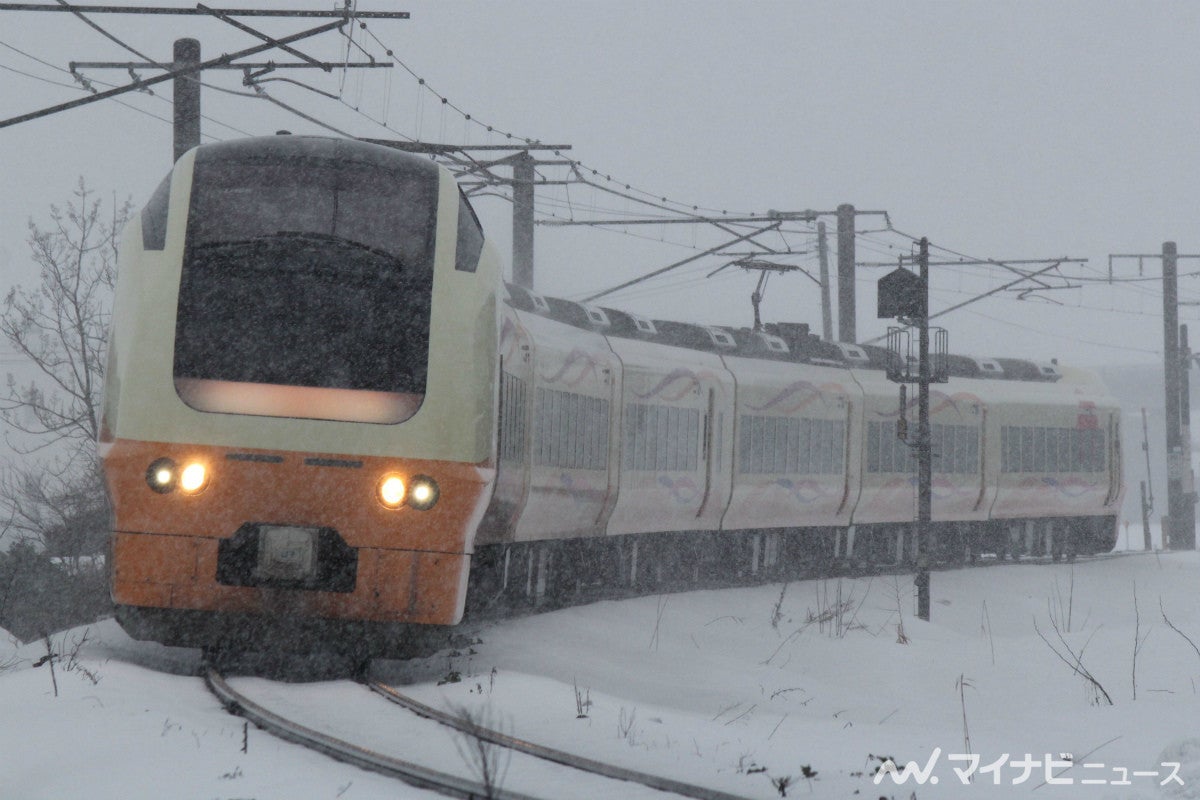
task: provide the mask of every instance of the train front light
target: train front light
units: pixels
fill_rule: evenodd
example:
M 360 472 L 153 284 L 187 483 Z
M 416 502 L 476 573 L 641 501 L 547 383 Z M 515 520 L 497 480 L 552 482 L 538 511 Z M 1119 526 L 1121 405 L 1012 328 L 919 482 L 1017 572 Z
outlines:
M 146 472 L 146 481 L 150 488 L 156 492 L 164 494 L 171 492 L 175 488 L 178 476 L 177 466 L 170 458 L 160 458 L 151 463 Z
M 197 463 L 191 463 L 182 470 L 179 479 L 179 486 L 185 493 L 192 494 L 198 493 L 206 486 L 208 477 L 206 469 L 203 464 Z
M 403 479 L 396 475 L 387 475 L 380 482 L 378 486 L 378 498 L 383 505 L 390 509 L 398 508 L 404 503 L 405 495 L 405 485 Z
M 418 510 L 428 510 L 436 503 L 439 497 L 439 488 L 435 480 L 428 476 L 421 475 L 413 478 L 408 498 L 409 505 Z

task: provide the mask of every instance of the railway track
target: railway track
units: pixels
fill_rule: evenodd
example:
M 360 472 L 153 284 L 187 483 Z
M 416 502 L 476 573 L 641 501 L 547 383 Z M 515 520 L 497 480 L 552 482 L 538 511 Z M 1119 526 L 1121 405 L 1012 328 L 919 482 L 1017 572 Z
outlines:
M 541 759 L 597 775 L 637 784 L 664 792 L 700 800 L 740 800 L 737 796 L 655 775 L 628 769 L 534 743 L 482 727 L 422 703 L 379 681 L 370 680 L 366 683 L 369 688 L 389 701 L 405 708 L 417 715 L 437 722 L 472 737 Z
M 507 778 L 484 781 L 380 752 L 388 747 L 369 746 L 319 729 L 321 722 L 297 719 L 297 709 L 303 707 L 306 716 L 319 718 L 322 714 L 302 687 L 272 683 L 272 694 L 298 693 L 290 702 L 275 702 L 292 708 L 287 711 L 272 710 L 231 685 L 220 672 L 212 668 L 205 670 L 205 683 L 226 709 L 275 736 L 352 765 L 404 781 L 413 786 L 453 798 L 499 800 L 550 800 L 569 796 L 582 797 L 661 798 L 668 795 L 703 800 L 743 800 L 735 795 L 628 769 L 529 742 L 431 708 L 378 681 L 368 683 L 370 690 L 441 728 L 451 729 L 461 742 L 475 743 L 475 752 L 486 754 L 489 748 L 503 748 L 509 755 Z M 437 738 L 427 733 L 409 734 L 408 742 L 421 741 L 426 751 L 437 746 Z M 535 775 L 537 786 L 511 789 L 499 785 L 506 782 L 529 783 Z M 528 768 L 534 762 L 548 762 L 536 771 Z M 344 697 L 338 704 L 339 713 L 347 713 Z M 547 768 L 563 775 L 545 778 Z
M 519 756 L 552 764 L 564 771 L 573 771 L 608 788 L 582 789 L 575 780 L 566 796 L 560 791 L 539 796 L 536 785 L 532 790 L 508 789 L 388 754 L 397 750 L 360 744 L 324 731 L 319 711 L 312 711 L 308 725 L 287 713 L 273 710 L 234 688 L 217 669 L 208 667 L 203 675 L 207 686 L 229 712 L 242 717 L 272 735 L 342 761 L 445 796 L 460 798 L 499 800 L 547 800 L 567 796 L 610 796 L 626 798 L 675 796 L 706 800 L 742 800 L 736 795 L 614 765 L 531 742 L 481 725 L 474 721 L 433 708 L 380 681 L 367 678 L 364 684 L 377 696 L 443 728 L 454 731 L 461 741 L 477 741 Z M 1050 557 L 1024 557 L 1014 560 L 982 558 L 969 565 L 940 565 L 941 569 L 991 566 L 1066 563 Z M 912 571 L 907 565 L 872 565 L 864 569 L 848 569 L 827 577 L 861 577 Z M 1146 554 L 1140 551 L 1117 551 L 1109 553 L 1077 557 L 1083 563 Z M 548 609 L 525 608 L 525 614 Z M 792 578 L 802 580 L 813 576 L 805 575 Z M 595 598 L 578 598 L 586 603 Z M 283 688 L 290 684 L 272 684 Z M 775 580 L 789 580 L 781 575 Z M 519 612 L 508 617 L 524 615 Z

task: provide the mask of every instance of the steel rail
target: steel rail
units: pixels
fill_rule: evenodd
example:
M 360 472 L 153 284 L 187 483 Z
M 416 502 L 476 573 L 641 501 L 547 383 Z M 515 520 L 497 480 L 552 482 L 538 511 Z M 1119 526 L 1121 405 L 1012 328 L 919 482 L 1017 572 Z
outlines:
M 348 764 L 401 780 L 413 786 L 464 800 L 536 800 L 531 796 L 480 784 L 470 780 L 381 754 L 308 728 L 267 710 L 233 689 L 219 672 L 209 667 L 204 676 L 206 685 L 229 713 L 242 717 L 278 738 L 297 744 Z
M 466 735 L 531 756 L 604 777 L 641 784 L 649 788 L 699 800 L 746 800 L 739 796 L 609 764 L 534 743 L 485 728 L 428 706 L 379 681 L 369 680 L 367 685 L 372 691 L 420 716 L 450 727 Z

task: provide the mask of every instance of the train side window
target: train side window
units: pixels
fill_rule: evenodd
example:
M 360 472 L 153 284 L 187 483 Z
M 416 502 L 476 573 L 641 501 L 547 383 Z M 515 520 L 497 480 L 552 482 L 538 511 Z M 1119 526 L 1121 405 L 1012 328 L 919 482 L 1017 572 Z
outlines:
M 961 426 L 947 425 L 943 427 L 942 449 L 942 456 L 944 471 L 951 474 L 958 473 L 962 471 L 959 461 L 957 443 L 963 430 Z
M 789 474 L 794 474 L 800 472 L 800 421 L 792 418 L 786 421 L 785 471 Z
M 1021 437 L 1020 442 L 1020 472 L 1034 472 L 1034 430 L 1030 427 L 1023 426 L 1019 428 Z
M 831 442 L 831 461 L 829 474 L 841 474 L 844 470 L 843 460 L 845 445 L 845 423 L 839 420 L 829 422 Z
M 701 439 L 700 411 L 696 409 L 688 409 L 687 414 L 687 430 L 685 460 L 683 469 L 690 471 L 697 471 L 699 464 L 699 447 Z
M 880 439 L 880 454 L 879 471 L 883 473 L 889 473 L 895 471 L 899 471 L 893 462 L 895 436 L 888 436 L 889 431 L 882 431 Z
M 502 373 L 500 410 L 501 426 L 499 447 L 501 460 L 513 462 L 524 462 L 526 458 L 526 438 L 525 421 L 527 398 L 526 381 L 507 373 Z
M 880 458 L 880 438 L 882 431 L 882 424 L 874 421 L 869 421 L 867 431 L 867 472 L 872 473 L 877 473 L 881 471 Z
M 165 249 L 165 239 L 168 216 L 171 181 L 170 172 L 160 183 L 141 212 L 142 234 L 142 241 L 143 249 L 160 251 Z
M 1047 468 L 1046 449 L 1047 429 L 1039 427 L 1033 429 L 1033 472 L 1045 472 Z
M 458 221 L 455 270 L 474 273 L 477 268 L 484 239 L 481 226 L 473 209 L 460 188 L 460 203 Z
M 813 425 L 819 441 L 819 455 L 820 459 L 815 470 L 816 474 L 831 474 L 833 470 L 833 458 L 835 450 L 833 423 L 825 420 L 815 420 Z

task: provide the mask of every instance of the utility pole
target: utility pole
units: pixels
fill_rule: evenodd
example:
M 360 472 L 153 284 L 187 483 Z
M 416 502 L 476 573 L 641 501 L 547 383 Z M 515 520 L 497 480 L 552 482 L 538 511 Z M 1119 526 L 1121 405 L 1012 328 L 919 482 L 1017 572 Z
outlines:
M 918 505 L 917 536 L 919 544 L 918 569 L 915 582 L 918 594 L 917 607 L 917 617 L 928 622 L 930 618 L 930 559 L 933 542 L 931 529 L 932 509 L 932 465 L 931 436 L 929 416 L 929 389 L 931 376 L 929 352 L 929 246 L 927 238 L 922 237 L 919 244 L 919 275 L 923 290 L 920 301 L 919 333 L 918 432 Z
M 1176 529 L 1181 511 L 1180 500 L 1182 493 L 1181 437 L 1179 412 L 1178 347 L 1177 247 L 1175 242 L 1163 242 L 1162 249 L 1164 335 L 1164 365 L 1166 444 L 1168 473 L 1167 486 L 1167 517 L 1163 526 L 1164 547 L 1177 548 L 1179 543 L 1176 537 Z
M 935 547 L 932 524 L 932 441 L 930 421 L 930 382 L 948 382 L 948 339 L 945 329 L 934 330 L 936 351 L 931 358 L 931 337 L 929 305 L 929 239 L 922 237 L 917 258 L 919 273 L 915 275 L 901 266 L 878 281 L 878 318 L 898 318 L 907 328 L 889 327 L 887 332 L 889 362 L 887 368 L 887 379 L 902 384 L 916 382 L 918 386 L 918 425 L 915 445 L 918 471 L 916 536 L 917 544 L 917 573 L 914 581 L 917 591 L 917 617 L 928 622 L 930 618 L 930 569 Z M 914 326 L 918 328 L 917 375 L 912 375 L 911 330 Z M 904 413 L 905 386 L 901 385 L 901 420 Z M 905 440 L 907 426 L 899 425 L 897 435 Z
M 513 210 L 512 214 L 513 236 L 513 254 L 512 258 L 513 282 L 528 289 L 533 289 L 534 283 L 534 185 L 535 177 L 534 160 L 526 150 L 512 158 Z
M 1196 549 L 1196 497 L 1191 461 L 1190 428 L 1190 400 L 1187 382 L 1191 356 L 1187 343 L 1186 326 L 1178 325 L 1178 261 L 1182 259 L 1200 259 L 1200 254 L 1178 254 L 1176 242 L 1163 242 L 1161 254 L 1109 254 L 1109 281 L 1113 281 L 1113 262 L 1117 259 L 1137 259 L 1140 275 L 1146 259 L 1162 259 L 1165 411 L 1167 474 L 1167 514 L 1162 519 L 1162 547 L 1181 550 Z M 1149 503 L 1153 502 L 1152 488 L 1149 493 Z M 1149 458 L 1147 454 L 1147 470 L 1149 474 Z
M 1189 484 L 1191 469 L 1183 439 L 1182 380 L 1183 376 L 1178 318 L 1177 247 L 1175 242 L 1164 242 L 1162 246 L 1164 339 L 1164 369 L 1167 460 L 1168 470 L 1167 497 L 1167 518 L 1164 527 L 1165 545 L 1174 550 L 1195 550 L 1195 526 L 1194 497 L 1185 488 L 1185 478 Z
M 1147 479 L 1141 482 L 1141 499 L 1144 545 L 1144 549 L 1148 551 L 1153 549 L 1150 528 L 1150 515 L 1153 509 L 1153 493 L 1151 477 L 1151 464 L 1149 450 L 1148 429 L 1146 409 L 1142 407 L 1141 412 L 1143 427 L 1143 439 L 1142 448 L 1145 454 Z
M 179 75 L 173 79 L 174 116 L 173 121 L 173 162 L 178 161 L 183 154 L 200 143 L 200 82 L 195 70 Z M 174 41 L 172 71 L 176 72 L 187 69 L 194 70 L 200 63 L 201 48 L 198 40 L 190 38 L 181 38 Z
M 855 207 L 850 204 L 844 204 L 837 207 L 838 263 L 838 284 L 839 306 L 838 316 L 839 340 L 844 343 L 856 343 L 856 315 L 855 304 L 856 298 L 855 275 Z
M 1187 549 L 1195 549 L 1195 530 L 1196 526 L 1195 509 L 1196 499 L 1192 469 L 1190 423 L 1190 396 L 1189 373 L 1191 363 L 1191 354 L 1188 342 L 1188 333 L 1187 324 L 1179 325 L 1179 342 L 1180 350 L 1178 366 L 1181 428 L 1180 434 L 1183 470 L 1182 478 L 1183 482 L 1182 515 L 1181 526 L 1184 533 L 1184 543 L 1180 546 Z
M 833 341 L 832 326 L 832 319 L 828 257 L 828 247 L 825 222 L 821 221 L 817 225 L 818 239 L 818 245 L 820 286 L 822 310 L 822 325 L 823 339 L 827 342 Z

